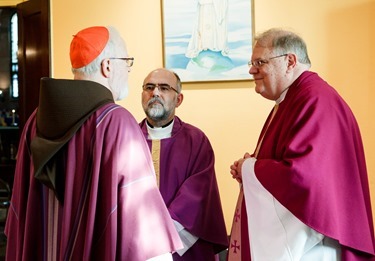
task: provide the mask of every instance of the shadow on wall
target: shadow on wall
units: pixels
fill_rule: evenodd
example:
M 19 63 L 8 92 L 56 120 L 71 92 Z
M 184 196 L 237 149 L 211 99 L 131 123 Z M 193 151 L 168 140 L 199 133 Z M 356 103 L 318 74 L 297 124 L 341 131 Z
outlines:
M 325 41 L 327 42 L 329 47 L 328 52 L 329 59 L 328 64 L 328 75 L 340 75 L 335 80 L 334 86 L 344 98 L 352 109 L 356 117 L 361 130 L 366 156 L 372 203 L 373 215 L 375 218 L 375 139 L 373 135 L 375 132 L 375 123 L 372 119 L 375 114 L 375 79 L 374 75 L 375 69 L 375 1 L 371 0 L 366 0 L 359 4 L 354 4 L 345 8 L 338 9 L 327 17 L 327 33 Z
M 337 75 L 338 73 L 342 76 L 338 86 L 334 86 L 344 97 L 348 97 L 352 100 L 358 99 L 359 104 L 364 103 L 363 97 L 369 101 L 375 99 L 375 88 L 370 86 L 375 86 L 375 79 L 373 76 L 375 65 L 375 49 L 373 48 L 375 44 L 375 18 L 373 15 L 375 12 L 375 1 L 369 0 L 367 2 L 357 5 L 349 6 L 345 8 L 338 9 L 327 17 L 326 30 L 327 34 L 324 40 L 329 45 L 328 53 L 329 59 L 327 62 L 329 66 L 329 75 Z M 358 86 L 358 82 L 367 83 L 370 85 L 362 87 Z M 359 89 L 363 94 L 358 95 Z

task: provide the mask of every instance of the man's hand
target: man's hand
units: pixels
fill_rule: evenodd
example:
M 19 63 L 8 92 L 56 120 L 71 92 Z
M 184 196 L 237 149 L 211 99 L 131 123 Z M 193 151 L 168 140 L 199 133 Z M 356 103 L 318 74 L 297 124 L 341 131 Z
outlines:
M 240 183 L 242 183 L 242 165 L 245 160 L 250 157 L 250 154 L 246 152 L 244 156 L 240 159 L 234 162 L 230 167 L 230 172 L 232 176 L 232 178 L 237 180 Z

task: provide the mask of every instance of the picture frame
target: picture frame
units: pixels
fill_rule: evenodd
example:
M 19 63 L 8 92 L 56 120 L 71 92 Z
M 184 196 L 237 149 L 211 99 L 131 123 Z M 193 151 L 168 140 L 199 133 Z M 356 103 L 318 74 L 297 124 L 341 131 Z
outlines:
M 195 1 L 177 0 L 161 0 L 162 20 L 163 60 L 163 66 L 177 73 L 180 77 L 182 82 L 232 81 L 251 80 L 252 76 L 249 73 L 248 61 L 250 60 L 254 35 L 253 6 L 253 0 L 199 0 Z

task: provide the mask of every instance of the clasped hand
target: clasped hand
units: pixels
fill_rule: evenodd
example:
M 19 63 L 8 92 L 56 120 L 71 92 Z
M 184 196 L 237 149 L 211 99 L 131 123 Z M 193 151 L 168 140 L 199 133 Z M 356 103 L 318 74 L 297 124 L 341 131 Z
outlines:
M 230 172 L 232 176 L 232 178 L 237 180 L 240 183 L 242 183 L 242 167 L 243 163 L 246 159 L 251 157 L 251 155 L 250 154 L 246 152 L 243 157 L 233 163 L 230 167 Z

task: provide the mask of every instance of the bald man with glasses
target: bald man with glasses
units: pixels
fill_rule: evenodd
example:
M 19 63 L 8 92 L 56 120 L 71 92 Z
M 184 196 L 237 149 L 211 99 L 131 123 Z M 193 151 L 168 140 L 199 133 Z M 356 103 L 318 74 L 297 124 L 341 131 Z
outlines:
M 160 191 L 184 245 L 183 249 L 173 254 L 173 260 L 183 260 L 187 261 L 196 260 L 215 261 L 218 253 L 228 247 L 227 236 L 214 166 L 214 152 L 206 135 L 198 128 L 181 120 L 175 113 L 177 108 L 181 105 L 184 97 L 182 91 L 181 81 L 178 75 L 172 71 L 163 68 L 159 68 L 149 73 L 143 81 L 142 104 L 147 117 L 139 124 L 146 139 L 152 155 Z

